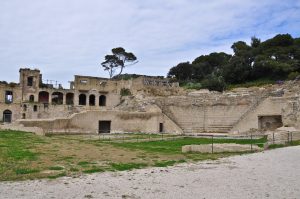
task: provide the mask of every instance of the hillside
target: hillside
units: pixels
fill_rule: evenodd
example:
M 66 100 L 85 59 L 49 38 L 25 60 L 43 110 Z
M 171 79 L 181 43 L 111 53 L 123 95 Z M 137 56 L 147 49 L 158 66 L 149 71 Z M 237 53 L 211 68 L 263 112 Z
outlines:
M 279 34 L 274 37 L 263 42 L 259 39 L 255 37 L 251 37 L 251 43 L 249 44 L 243 41 L 238 41 L 232 44 L 233 55 L 227 54 L 223 52 L 214 52 L 207 55 L 202 55 L 196 58 L 191 62 L 183 62 L 171 68 L 168 73 L 168 77 L 180 82 L 181 85 L 190 88 L 200 89 L 201 88 L 207 88 L 211 90 L 223 91 L 227 88 L 233 87 L 238 84 L 244 84 L 257 85 L 279 81 L 295 79 L 300 73 L 300 38 L 294 38 L 289 34 Z

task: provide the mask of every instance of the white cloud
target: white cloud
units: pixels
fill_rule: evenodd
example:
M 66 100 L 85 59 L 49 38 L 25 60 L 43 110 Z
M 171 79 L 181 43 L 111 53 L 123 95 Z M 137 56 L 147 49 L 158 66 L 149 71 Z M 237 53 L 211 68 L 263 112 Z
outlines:
M 81 0 L 74 1 L 68 0 L 30 0 L 26 1 L 18 0 L 0 1 L 0 65 L 2 70 L 0 74 L 0 80 L 18 80 L 16 72 L 20 66 L 39 67 L 46 78 L 55 79 L 65 83 L 75 74 L 107 76 L 105 72 L 101 70 L 100 64 L 105 54 L 109 53 L 111 48 L 121 46 L 135 53 L 140 61 L 137 65 L 126 69 L 125 72 L 136 73 L 144 73 L 154 75 L 166 75 L 169 68 L 183 61 L 191 61 L 197 56 L 215 51 L 231 52 L 230 47 L 233 41 L 249 39 L 253 35 L 263 39 L 275 34 L 288 32 L 299 35 L 298 29 L 299 25 L 299 1 L 259 0 L 261 1 L 219 0 L 202 1 L 194 0 L 150 0 L 143 1 L 133 0 L 91 0 L 87 1 Z

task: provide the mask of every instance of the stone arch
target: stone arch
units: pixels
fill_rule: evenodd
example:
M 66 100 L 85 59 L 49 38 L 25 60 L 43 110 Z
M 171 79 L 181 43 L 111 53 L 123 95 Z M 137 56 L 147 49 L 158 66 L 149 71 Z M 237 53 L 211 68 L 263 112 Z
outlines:
M 52 95 L 51 100 L 52 98 L 51 102 L 52 100 L 52 104 L 56 104 L 59 105 L 63 104 L 63 93 L 59 92 L 53 92 Z
M 79 97 L 79 105 L 86 105 L 86 95 L 84 94 L 80 94 Z
M 3 113 L 3 122 L 11 123 L 12 121 L 12 111 L 8 110 L 5 110 Z
M 45 91 L 40 91 L 42 92 L 39 92 L 38 102 L 41 103 L 49 103 L 49 93 Z
M 105 95 L 101 95 L 99 98 L 99 106 L 106 106 L 106 96 Z
M 93 94 L 89 96 L 89 106 L 95 106 L 96 104 L 95 100 L 96 102 L 95 98 L 95 94 L 94 96 Z

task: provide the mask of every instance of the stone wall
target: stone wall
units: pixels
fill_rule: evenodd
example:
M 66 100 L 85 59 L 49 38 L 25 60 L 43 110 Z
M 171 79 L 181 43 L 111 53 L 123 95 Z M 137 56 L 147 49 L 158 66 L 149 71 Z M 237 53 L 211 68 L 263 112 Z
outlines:
M 251 129 L 259 129 L 259 120 L 258 120 L 260 116 L 283 115 L 282 114 L 282 110 L 287 101 L 284 98 L 280 97 L 271 97 L 264 99 L 255 109 L 247 113 L 247 115 L 232 128 L 231 132 L 234 133 L 243 133 L 248 131 Z M 284 126 L 285 122 L 283 119 L 283 124 Z
M 50 133 L 54 132 L 69 133 L 91 133 L 96 134 L 98 133 L 99 121 L 111 121 L 111 133 L 131 132 L 154 133 L 159 133 L 159 124 L 163 122 L 164 128 L 163 132 L 182 134 L 182 130 L 175 124 L 166 116 L 159 112 L 146 113 L 142 113 L 136 112 L 136 113 L 120 111 L 83 111 L 83 112 L 75 114 L 68 118 L 55 119 L 25 120 L 19 120 L 18 122 L 26 127 L 38 127 L 44 129 L 44 131 Z
M 233 126 L 238 119 L 248 110 L 251 105 L 255 101 L 255 97 L 228 97 L 216 94 L 218 95 L 206 95 L 195 97 L 188 96 L 182 97 L 178 97 L 160 98 L 156 100 L 156 102 L 166 115 L 172 119 L 185 133 L 191 133 L 214 132 L 228 132 Z

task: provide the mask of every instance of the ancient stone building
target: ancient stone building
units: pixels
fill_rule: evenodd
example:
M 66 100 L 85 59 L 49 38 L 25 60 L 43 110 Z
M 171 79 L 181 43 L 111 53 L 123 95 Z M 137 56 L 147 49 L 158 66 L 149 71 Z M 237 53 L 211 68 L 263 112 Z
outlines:
M 42 82 L 42 76 L 39 70 L 24 69 L 20 69 L 20 83 L 12 83 L 0 82 L 0 120 L 2 124 L 0 128 L 20 129 L 48 133 L 105 133 L 134 132 L 157 133 L 161 132 L 172 133 L 203 133 L 207 132 L 222 133 L 244 133 L 254 129 L 259 131 L 272 130 L 282 126 L 292 126 L 299 129 L 300 125 L 299 119 L 300 107 L 300 83 L 296 81 L 288 82 L 282 85 L 268 85 L 264 87 L 240 88 L 221 93 L 204 90 L 189 92 L 179 87 L 178 83 L 170 83 L 167 79 L 141 76 L 137 78 L 126 80 L 112 80 L 104 78 L 75 75 L 74 81 L 70 83 L 70 89 L 63 89 L 60 85 L 56 86 L 48 82 Z
M 20 69 L 20 79 L 19 83 L 12 83 L 0 82 L 0 113 L 0 121 L 6 124 L 10 123 L 41 127 L 46 131 L 69 131 L 81 133 L 82 132 L 105 132 L 140 131 L 155 132 L 162 131 L 161 127 L 153 128 L 159 120 L 163 120 L 161 114 L 151 112 L 129 113 L 115 109 L 126 98 L 143 93 L 147 95 L 151 93 L 159 95 L 166 95 L 178 94 L 183 91 L 178 87 L 178 83 L 171 83 L 164 79 L 156 79 L 149 77 L 143 77 L 127 80 L 112 80 L 103 78 L 75 75 L 74 81 L 70 82 L 70 89 L 63 89 L 61 85 L 55 86 L 52 84 L 42 82 L 42 75 L 38 69 L 33 70 L 26 68 Z

